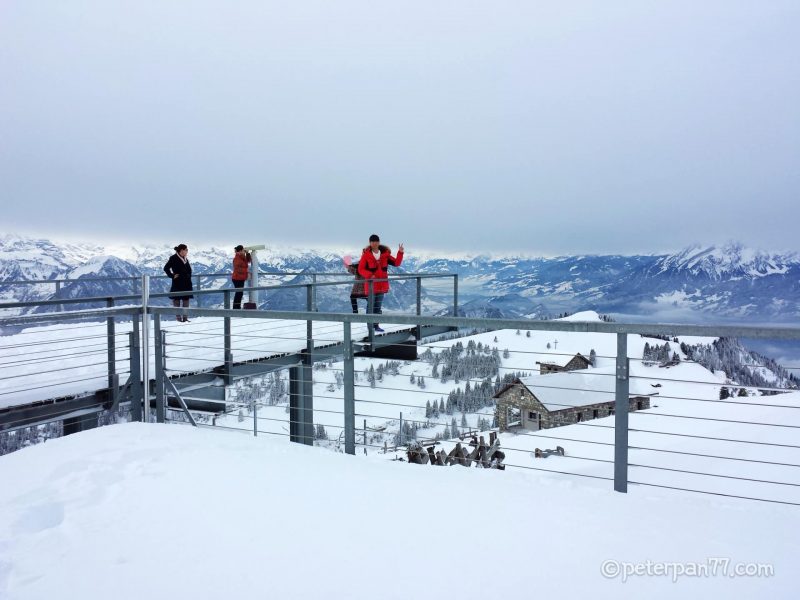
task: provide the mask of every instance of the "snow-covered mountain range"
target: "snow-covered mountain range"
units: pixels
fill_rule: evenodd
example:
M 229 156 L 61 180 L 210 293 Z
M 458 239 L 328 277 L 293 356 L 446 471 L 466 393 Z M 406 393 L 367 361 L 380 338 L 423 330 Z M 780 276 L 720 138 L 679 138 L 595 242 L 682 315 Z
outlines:
M 708 318 L 782 322 L 795 321 L 800 314 L 800 256 L 795 252 L 782 253 L 753 250 L 735 242 L 720 246 L 692 246 L 672 254 L 563 256 L 550 258 L 518 256 L 457 256 L 415 255 L 411 249 L 398 272 L 458 273 L 461 312 L 470 316 L 521 316 L 540 317 L 588 308 L 610 314 L 674 321 Z M 102 246 L 94 244 L 57 243 L 51 240 L 8 235 L 0 237 L 0 299 L 34 299 L 54 297 L 54 285 L 2 285 L 2 281 L 65 278 L 80 280 L 61 286 L 62 297 L 100 296 L 134 290 L 130 283 L 79 281 L 99 277 L 127 277 L 145 273 L 157 275 L 173 250 L 168 246 Z M 359 248 L 319 250 L 269 247 L 258 254 L 262 271 L 343 273 L 342 256 L 358 254 Z M 211 246 L 190 248 L 190 259 L 196 274 L 230 271 L 232 249 Z M 426 314 L 446 310 L 451 304 L 452 282 L 444 279 L 424 281 L 423 300 Z M 396 283 L 387 301 L 387 309 L 411 308 L 416 298 L 414 282 Z M 318 306 L 321 310 L 338 310 L 346 306 L 347 288 L 319 289 Z M 304 301 L 303 293 L 264 294 L 263 305 L 273 308 L 291 308 Z M 308 276 L 282 277 L 282 282 L 308 282 Z M 204 287 L 225 286 L 225 279 L 214 280 L 203 281 Z

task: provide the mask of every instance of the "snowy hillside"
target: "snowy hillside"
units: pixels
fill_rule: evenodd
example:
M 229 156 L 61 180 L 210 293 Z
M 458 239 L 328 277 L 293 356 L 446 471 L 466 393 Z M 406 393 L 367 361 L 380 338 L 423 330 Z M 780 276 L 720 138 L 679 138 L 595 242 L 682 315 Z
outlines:
M 269 438 L 167 425 L 130 424 L 103 428 L 57 440 L 0 458 L 0 494 L 0 598 L 26 600 L 71 596 L 83 600 L 161 598 L 439 598 L 483 596 L 506 599 L 551 598 L 753 598 L 788 599 L 796 596 L 795 558 L 800 550 L 800 513 L 795 508 L 702 496 L 680 496 L 667 490 L 634 487 L 626 496 L 612 491 L 606 481 L 573 480 L 536 472 L 507 473 L 459 468 L 431 468 L 334 454 Z M 646 561 L 678 563 L 657 575 L 645 575 Z M 708 576 L 686 575 L 700 564 Z M 479 564 L 478 568 L 461 569 L 461 563 Z M 755 575 L 733 577 L 735 570 Z

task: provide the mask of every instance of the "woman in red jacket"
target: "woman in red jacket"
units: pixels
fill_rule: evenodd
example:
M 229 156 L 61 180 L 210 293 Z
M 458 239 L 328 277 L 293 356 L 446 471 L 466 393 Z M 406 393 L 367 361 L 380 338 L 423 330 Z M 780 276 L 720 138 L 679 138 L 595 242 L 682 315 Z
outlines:
M 242 245 L 235 246 L 235 255 L 233 261 L 233 269 L 232 280 L 234 287 L 239 289 L 243 288 L 249 276 L 249 270 L 248 266 L 252 261 L 250 253 L 246 251 Z M 243 291 L 237 291 L 234 296 L 233 305 L 233 309 L 241 309 L 241 304 L 243 295 Z
M 388 279 L 388 265 L 396 267 L 401 265 L 404 253 L 404 244 L 399 245 L 397 256 L 392 256 L 391 251 L 388 247 L 380 244 L 380 239 L 378 235 L 374 234 L 369 237 L 369 245 L 363 251 L 358 266 L 358 273 L 365 279 L 364 286 L 364 292 L 368 297 L 371 286 L 374 294 L 373 314 L 382 314 L 382 304 L 384 295 L 390 290 L 389 281 L 369 281 L 373 279 Z M 373 328 L 377 332 L 384 332 L 377 322 Z

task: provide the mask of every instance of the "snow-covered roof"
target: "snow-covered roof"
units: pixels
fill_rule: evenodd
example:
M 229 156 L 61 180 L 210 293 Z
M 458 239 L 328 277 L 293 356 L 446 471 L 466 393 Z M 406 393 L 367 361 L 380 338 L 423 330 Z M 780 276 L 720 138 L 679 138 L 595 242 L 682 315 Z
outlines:
M 615 366 L 610 368 L 592 369 L 533 376 L 521 378 L 520 382 L 551 412 L 565 409 L 614 401 L 616 385 Z M 654 395 L 654 390 L 648 383 L 632 378 L 629 382 L 629 392 L 631 396 L 649 396 Z
M 573 356 L 569 356 L 562 359 L 558 361 L 553 360 L 543 361 L 536 361 L 536 364 L 557 366 L 564 367 L 571 361 L 578 356 L 586 362 L 590 364 L 590 361 L 588 357 L 579 352 Z

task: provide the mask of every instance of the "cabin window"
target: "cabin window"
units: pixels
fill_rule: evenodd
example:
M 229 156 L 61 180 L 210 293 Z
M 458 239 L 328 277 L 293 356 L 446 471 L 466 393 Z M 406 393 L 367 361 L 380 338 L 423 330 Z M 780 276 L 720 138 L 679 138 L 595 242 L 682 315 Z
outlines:
M 521 409 L 517 407 L 509 406 L 507 409 L 507 427 L 521 426 Z
M 641 400 L 637 401 L 637 410 L 642 410 L 643 405 Z
M 582 414 L 580 411 L 576 413 L 576 422 L 582 422 Z
M 597 419 L 599 415 L 599 413 L 598 409 L 594 409 L 593 412 L 593 419 Z

